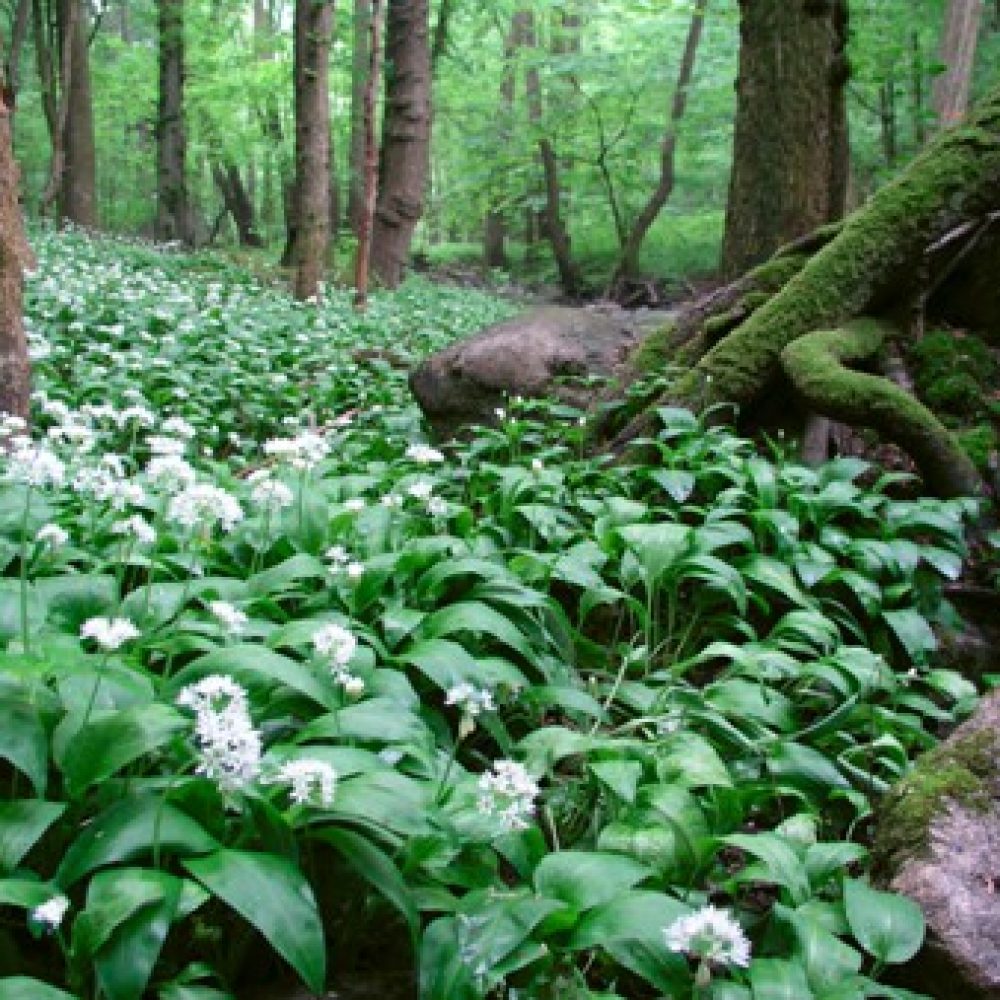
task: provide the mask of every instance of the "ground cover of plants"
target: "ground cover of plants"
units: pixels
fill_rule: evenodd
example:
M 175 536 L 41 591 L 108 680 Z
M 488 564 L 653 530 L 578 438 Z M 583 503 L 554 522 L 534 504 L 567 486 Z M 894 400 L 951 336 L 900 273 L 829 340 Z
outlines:
M 869 847 L 877 798 L 976 700 L 971 684 L 933 665 L 934 625 L 948 617 L 941 586 L 960 573 L 970 503 L 911 498 L 907 480 L 850 458 L 811 470 L 678 410 L 663 409 L 653 463 L 613 466 L 586 453 L 587 421 L 569 408 L 510 400 L 497 425 L 450 446 L 428 442 L 398 366 L 508 313 L 511 307 L 466 291 L 413 283 L 355 316 L 345 292 L 303 306 L 226 265 L 133 245 L 35 233 L 40 265 L 26 297 L 37 385 L 31 438 L 8 418 L 0 491 L 0 994 L 7 1000 L 224 1000 L 262 982 L 296 977 L 317 994 L 358 970 L 409 970 L 420 999 L 694 997 L 743 1000 L 915 997 L 881 980 L 918 951 L 925 929 L 918 908 L 869 884 Z

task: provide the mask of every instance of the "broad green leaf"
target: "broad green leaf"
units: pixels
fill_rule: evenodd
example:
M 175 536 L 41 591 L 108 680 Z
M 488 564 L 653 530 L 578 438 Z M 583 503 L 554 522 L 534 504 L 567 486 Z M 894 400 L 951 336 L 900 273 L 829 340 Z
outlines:
M 692 911 L 689 907 L 672 897 L 654 891 L 633 890 L 622 894 L 608 902 L 592 909 L 583 916 L 570 936 L 567 946 L 572 950 L 584 950 L 605 945 L 608 941 L 631 940 L 644 941 L 662 948 L 664 944 L 664 929 Z
M 112 805 L 84 828 L 65 853 L 56 875 L 56 881 L 66 887 L 73 885 L 78 879 L 97 868 L 131 861 L 141 855 L 155 853 L 158 849 L 165 854 L 205 854 L 217 849 L 218 844 L 196 821 L 158 795 L 142 795 L 122 800 Z
M 78 1000 L 77 996 L 34 978 L 22 976 L 0 978 L 0 995 L 6 1000 Z
M 803 966 L 791 959 L 759 958 L 753 960 L 749 968 L 749 980 L 752 988 L 753 1000 L 814 1000 L 815 995 L 810 988 Z
M 0 801 L 0 868 L 5 872 L 12 872 L 24 857 L 64 812 L 67 804 L 28 799 Z
M 485 635 L 512 649 L 528 659 L 532 659 L 532 650 L 524 633 L 507 617 L 488 605 L 477 601 L 461 601 L 446 606 L 428 615 L 419 627 L 418 634 L 429 639 L 445 637 L 464 632 Z
M 747 834 L 738 833 L 722 837 L 722 842 L 741 849 L 761 863 L 739 874 L 741 880 L 767 881 L 786 889 L 793 905 L 797 906 L 806 901 L 811 893 L 808 879 L 802 862 L 793 849 L 783 837 L 769 833 Z
M 903 896 L 874 889 L 867 882 L 849 878 L 844 880 L 844 902 L 847 919 L 852 933 L 863 948 L 881 962 L 888 964 L 900 964 L 908 961 L 919 951 L 924 939 L 925 923 L 922 911 L 915 902 Z
M 105 780 L 146 754 L 158 749 L 188 727 L 190 723 L 177 710 L 165 705 L 156 703 L 126 709 L 89 723 L 74 736 L 67 746 L 62 764 L 67 790 L 71 796 L 78 796 L 93 784 Z
M 482 993 L 475 989 L 468 963 L 463 960 L 462 947 L 459 940 L 457 919 L 452 916 L 440 917 L 431 924 L 422 937 L 419 965 L 419 1000 L 478 1000 Z
M 8 905 L 31 910 L 45 903 L 58 894 L 50 885 L 41 882 L 18 878 L 8 878 L 0 880 L 0 905 Z
M 618 797 L 626 802 L 631 803 L 635 801 L 637 787 L 642 775 L 643 769 L 641 764 L 635 761 L 621 760 L 591 761 L 588 766 L 593 774 Z
M 25 702 L 7 701 L 0 703 L 0 756 L 29 778 L 38 797 L 44 796 L 48 777 L 48 738 L 41 722 L 37 708 Z
M 605 904 L 650 876 L 650 869 L 631 858 L 609 853 L 577 851 L 565 851 L 549 855 L 540 862 L 534 873 L 534 884 L 537 891 L 547 897 L 560 900 L 581 912 Z
M 665 781 L 679 781 L 690 787 L 713 786 L 732 787 L 732 779 L 726 766 L 719 754 L 707 739 L 693 732 L 682 732 L 672 736 L 658 759 L 658 767 Z
M 785 783 L 801 787 L 818 789 L 849 788 L 849 783 L 827 756 L 810 747 L 787 739 L 768 748 L 766 763 L 768 771 L 779 783 Z
M 325 978 L 326 959 L 324 935 L 313 893 L 300 871 L 284 858 L 272 855 L 230 850 L 223 850 L 205 857 L 182 860 L 185 868 L 212 893 L 230 906 L 261 933 L 275 951 L 289 963 L 313 992 L 322 992 Z
M 620 535 L 636 556 L 645 573 L 647 586 L 657 585 L 670 569 L 676 568 L 691 547 L 692 529 L 686 526 L 671 523 L 629 525 L 618 530 Z
M 925 617 L 915 609 L 909 608 L 895 611 L 884 611 L 882 616 L 913 662 L 918 664 L 926 662 L 927 654 L 937 649 L 937 640 Z

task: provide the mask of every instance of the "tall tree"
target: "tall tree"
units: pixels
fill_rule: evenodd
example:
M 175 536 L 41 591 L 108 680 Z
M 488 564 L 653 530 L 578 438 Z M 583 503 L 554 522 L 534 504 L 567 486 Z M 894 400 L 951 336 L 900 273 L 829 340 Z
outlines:
M 935 80 L 933 90 L 933 106 L 940 127 L 946 127 L 962 119 L 968 108 L 972 77 L 983 11 L 983 0 L 949 0 L 939 52 L 939 59 L 946 69 Z
M 722 259 L 722 272 L 733 277 L 769 256 L 779 246 L 843 215 L 848 173 L 848 153 L 845 96 L 848 68 L 845 55 L 848 13 L 846 0 L 741 0 L 741 38 L 735 142 Z
M 186 244 L 193 243 L 186 180 L 186 138 L 184 116 L 184 0 L 158 0 L 159 62 L 159 85 L 157 129 L 157 210 L 154 228 L 155 238 L 162 241 L 179 241 Z
M 335 0 L 296 0 L 294 22 L 295 183 L 295 215 L 297 228 L 293 259 L 295 270 L 293 289 L 296 297 L 303 300 L 315 297 L 325 268 L 330 232 L 330 121 L 328 67 Z
M 6 98 L 8 91 L 5 70 L 0 65 L 0 413 L 7 413 L 28 419 L 30 391 L 30 366 L 22 315 L 22 292 L 23 270 L 28 254 L 18 198 L 19 180 L 12 149 L 11 108 Z M 0 37 L 0 51 L 4 45 Z
M 365 100 L 369 78 L 371 49 L 370 43 L 372 14 L 372 0 L 354 0 L 352 32 L 353 43 L 352 50 L 351 129 L 349 162 L 348 218 L 352 231 L 359 236 L 364 212 L 365 196 L 366 110 Z
M 620 257 L 611 281 L 611 292 L 614 297 L 621 293 L 623 284 L 637 273 L 639 253 L 646 236 L 674 189 L 676 176 L 675 166 L 679 127 L 684 116 L 709 0 L 696 0 L 664 133 L 660 148 L 660 172 L 657 185 L 631 227 L 622 246 Z
M 484 264 L 491 268 L 506 268 L 508 263 L 506 251 L 506 222 L 495 181 L 491 182 L 490 201 L 484 220 Z M 514 65 L 517 43 L 515 26 L 512 24 L 504 39 L 504 69 L 500 92 L 501 99 L 499 113 L 499 137 L 501 149 L 505 149 L 510 141 L 516 82 Z M 500 181 L 502 191 L 502 178 L 496 178 Z
M 74 27 L 69 36 L 72 52 L 68 97 L 68 113 L 65 125 L 65 163 L 60 194 L 60 215 L 62 219 L 91 229 L 98 225 L 98 212 L 96 186 L 96 155 L 94 117 L 89 62 L 89 45 L 91 26 L 90 7 L 82 0 L 61 0 L 62 17 L 69 23 L 71 7 L 75 10 L 72 20 Z
M 386 61 L 391 68 L 386 75 L 386 103 L 383 131 L 383 168 L 373 233 L 371 256 L 372 269 L 385 287 L 396 288 L 402 279 L 416 225 L 423 214 L 429 171 L 431 116 L 431 66 L 429 36 L 429 0 L 389 0 L 387 11 Z

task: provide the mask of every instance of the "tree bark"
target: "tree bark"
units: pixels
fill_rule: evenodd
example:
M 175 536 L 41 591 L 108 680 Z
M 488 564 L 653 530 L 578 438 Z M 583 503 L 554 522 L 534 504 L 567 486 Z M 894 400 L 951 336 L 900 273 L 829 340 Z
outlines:
M 184 0 L 158 0 L 159 69 L 158 115 L 156 128 L 157 144 L 157 211 L 154 226 L 154 239 L 165 242 L 176 241 L 189 245 L 193 243 L 186 179 L 186 139 L 184 117 Z
M 60 218 L 86 228 L 96 228 L 99 224 L 96 191 L 96 155 L 93 110 L 89 64 L 89 8 L 79 0 L 62 0 L 65 19 L 69 22 L 69 9 L 74 7 L 73 28 L 69 34 L 72 53 L 67 100 L 68 110 L 64 134 L 65 164 L 61 179 L 60 202 Z
M 679 127 L 685 112 L 709 0 L 696 0 L 661 148 L 659 180 L 655 189 L 626 236 L 621 253 L 610 283 L 610 295 L 615 298 L 621 292 L 623 283 L 637 274 L 639 253 L 646 236 L 674 189 L 676 152 Z
M 214 180 L 222 196 L 225 208 L 232 218 L 237 231 L 240 246 L 258 248 L 263 247 L 263 240 L 255 228 L 253 204 L 236 164 L 229 162 L 224 165 L 214 160 L 211 167 Z
M 19 184 L 18 170 L 13 156 L 11 129 L 11 109 L 2 95 L 6 92 L 6 76 L 0 69 L 0 414 L 7 413 L 28 420 L 30 397 L 30 365 L 22 315 L 22 295 L 23 269 L 30 255 L 25 238 L 18 196 Z
M 423 214 L 429 171 L 431 113 L 431 72 L 429 38 L 429 0 L 388 0 L 386 60 L 392 67 L 387 76 L 385 121 L 383 131 L 383 167 L 372 241 L 371 268 L 385 287 L 394 288 L 401 283 L 416 225 Z
M 351 113 L 351 135 L 349 159 L 350 178 L 348 204 L 348 217 L 351 228 L 355 235 L 359 235 L 364 213 L 365 197 L 365 157 L 366 153 L 365 110 L 366 86 L 370 69 L 370 44 L 372 9 L 372 0 L 354 0 L 353 29 Z
M 810 0 L 741 0 L 741 43 L 734 153 L 721 267 L 724 276 L 735 277 L 770 256 L 778 247 L 842 215 L 845 201 L 848 171 L 847 123 L 845 106 L 847 22 L 847 0 L 834 0 L 820 4 Z
M 949 0 L 939 54 L 940 61 L 947 69 L 935 79 L 933 89 L 933 104 L 939 127 L 947 127 L 961 120 L 967 111 L 976 52 L 983 11 L 983 0 Z
M 371 0 L 370 15 L 368 24 L 369 38 L 366 46 L 369 58 L 363 101 L 364 112 L 363 116 L 365 151 L 363 170 L 364 194 L 358 228 L 358 241 L 355 264 L 355 308 L 361 313 L 367 308 L 371 244 L 378 194 L 378 175 L 379 153 L 376 126 L 376 101 L 382 70 L 382 53 L 381 42 L 383 15 L 383 0 Z
M 293 290 L 296 298 L 304 300 L 316 297 L 325 268 L 329 239 L 330 211 L 330 127 L 328 69 L 334 0 L 296 0 L 294 29 L 295 37 L 294 55 L 296 176 L 294 201 L 297 230 L 294 253 L 295 272 Z

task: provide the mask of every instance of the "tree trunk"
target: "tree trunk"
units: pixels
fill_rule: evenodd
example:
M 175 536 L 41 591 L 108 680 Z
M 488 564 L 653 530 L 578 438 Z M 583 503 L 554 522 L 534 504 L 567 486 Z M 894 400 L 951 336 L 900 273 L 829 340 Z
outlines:
M 499 133 L 501 155 L 504 155 L 511 138 L 513 111 L 516 86 L 514 64 L 517 47 L 516 29 L 513 23 L 504 40 L 504 72 L 500 90 Z M 490 268 L 505 268 L 509 265 L 506 250 L 506 221 L 502 207 L 498 203 L 502 198 L 497 190 L 490 190 L 491 205 L 487 210 L 484 222 L 484 264 Z M 492 183 L 503 185 L 502 176 Z
M 96 156 L 93 111 L 89 65 L 89 36 L 90 26 L 89 7 L 78 0 L 63 0 L 64 17 L 69 21 L 69 7 L 75 8 L 72 30 L 69 34 L 72 48 L 71 68 L 66 99 L 68 107 L 64 134 L 65 164 L 61 179 L 60 200 L 60 218 L 83 227 L 96 228 L 98 224 L 96 189 Z
M 253 203 L 237 167 L 233 162 L 224 165 L 214 160 L 211 167 L 214 180 L 222 196 L 226 211 L 230 214 L 236 227 L 239 243 L 243 247 L 259 248 L 263 246 L 263 241 L 254 226 Z
M 22 294 L 23 268 L 30 254 L 24 233 L 18 197 L 19 178 L 11 143 L 11 111 L 2 95 L 6 92 L 6 77 L 0 69 L 0 414 L 9 413 L 27 420 L 29 416 L 30 386 L 30 364 L 22 316 Z
M 732 405 L 742 416 L 773 395 L 784 379 L 789 379 L 803 401 L 822 415 L 875 427 L 907 448 L 918 463 L 929 487 L 942 495 L 965 494 L 978 488 L 978 478 L 961 449 L 930 413 L 910 399 L 892 391 L 887 380 L 847 370 L 844 364 L 869 358 L 912 315 L 914 302 L 947 302 L 946 288 L 938 289 L 970 246 L 976 247 L 1000 206 L 1000 87 L 988 96 L 965 125 L 945 131 L 896 181 L 880 190 L 866 206 L 837 228 L 830 227 L 811 242 L 803 240 L 742 279 L 744 315 L 730 323 L 725 313 L 703 308 L 697 332 L 687 340 L 696 363 L 655 401 L 702 410 L 721 404 Z M 652 419 L 644 413 L 618 436 L 617 447 L 649 431 Z M 763 292 L 768 275 L 781 288 L 774 296 Z M 731 297 L 722 306 L 732 311 Z
M 358 228 L 358 241 L 355 264 L 355 308 L 362 313 L 367 308 L 371 239 L 374 224 L 378 193 L 378 175 L 379 153 L 376 126 L 376 100 L 382 69 L 382 52 L 381 43 L 383 16 L 383 0 L 372 0 L 368 25 L 369 35 L 367 46 L 369 61 L 363 98 L 363 115 L 365 154 L 363 169 L 364 194 Z
M 297 299 L 304 300 L 316 297 L 325 268 L 329 239 L 330 209 L 330 129 L 328 69 L 334 0 L 296 0 L 294 70 L 296 131 L 295 136 L 296 173 L 294 200 L 297 231 L 294 247 L 295 275 L 292 289 Z
M 184 0 L 158 0 L 159 53 L 159 87 L 157 128 L 157 211 L 154 226 L 154 238 L 160 241 L 177 241 L 188 245 L 193 244 L 186 181 L 186 140 L 184 118 Z
M 982 0 L 949 0 L 939 54 L 940 61 L 947 69 L 935 79 L 933 90 L 933 106 L 940 127 L 947 127 L 961 120 L 967 111 L 976 52 L 983 9 Z
M 435 25 L 431 50 L 431 65 L 432 75 L 436 74 L 440 61 L 447 54 L 450 40 L 450 31 L 451 21 L 457 5 L 456 0 L 441 0 L 437 19 Z
M 355 235 L 359 235 L 364 213 L 365 171 L 365 98 L 370 62 L 370 50 L 369 39 L 371 32 L 372 0 L 354 0 L 352 74 L 351 107 L 351 135 L 349 161 L 350 178 L 348 204 L 349 223 Z
M 388 0 L 386 62 L 392 66 L 387 76 L 386 105 L 383 133 L 383 171 L 374 226 L 371 256 L 371 268 L 385 287 L 396 288 L 402 279 L 414 231 L 423 211 L 429 168 L 431 110 L 431 73 L 429 39 L 429 0 Z
M 847 0 L 818 4 L 811 0 L 741 0 L 741 42 L 734 152 L 721 270 L 728 277 L 735 277 L 770 256 L 777 248 L 843 214 L 848 172 L 847 122 L 845 106 L 847 22 Z
M 665 131 L 661 145 L 660 174 L 656 188 L 634 222 L 623 244 L 620 257 L 610 283 L 611 297 L 618 297 L 624 283 L 638 273 L 638 258 L 645 237 L 672 193 L 675 182 L 675 165 L 679 126 L 686 109 L 688 94 L 692 78 L 709 0 L 696 0 Z

